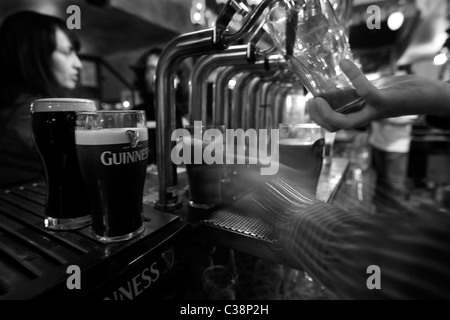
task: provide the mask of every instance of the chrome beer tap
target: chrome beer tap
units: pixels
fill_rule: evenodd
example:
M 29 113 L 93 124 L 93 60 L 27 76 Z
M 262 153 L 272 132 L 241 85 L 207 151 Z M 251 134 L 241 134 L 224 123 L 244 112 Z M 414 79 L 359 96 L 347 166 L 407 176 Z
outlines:
M 189 83 L 190 87 L 189 106 L 189 110 L 191 123 L 197 120 L 201 120 L 205 125 L 208 121 L 207 116 L 207 89 L 206 91 L 207 80 L 212 72 L 217 68 L 223 66 L 228 66 L 236 64 L 248 64 L 255 61 L 254 52 L 248 45 L 242 45 L 238 46 L 232 46 L 221 53 L 204 56 L 196 63 L 191 74 Z M 213 106 L 213 119 L 217 117 L 217 110 L 216 106 Z
M 265 50 L 259 50 L 257 46 L 262 37 L 267 34 L 263 27 L 265 23 L 264 18 L 259 26 L 255 29 L 255 34 L 250 37 L 250 41 L 247 45 L 231 46 L 222 52 L 203 56 L 195 65 L 191 74 L 190 81 L 190 92 L 189 107 L 190 119 L 192 123 L 196 120 L 201 120 L 207 124 L 207 92 L 206 88 L 208 79 L 213 71 L 220 67 L 225 67 L 235 65 L 240 65 L 253 64 L 257 59 L 261 60 L 267 53 L 277 50 L 275 46 L 270 47 Z M 213 99 L 212 115 L 212 119 L 218 120 L 218 114 L 223 113 L 222 109 L 218 110 Z M 213 123 L 219 123 L 215 121 Z
M 244 113 L 248 116 L 243 119 L 246 125 L 246 129 L 252 128 L 259 129 L 264 129 L 266 126 L 261 126 L 260 122 L 257 120 L 261 111 L 265 114 L 267 108 L 266 108 L 264 100 L 265 93 L 263 93 L 263 88 L 274 81 L 278 79 L 281 70 L 275 70 L 268 72 L 261 77 L 256 80 L 251 82 L 248 89 L 249 93 L 249 99 L 248 104 L 244 108 L 248 111 Z
M 284 83 L 279 86 L 279 87 L 275 94 L 274 99 L 274 119 L 275 123 L 279 123 L 278 124 L 283 122 L 283 113 L 286 102 L 286 98 L 289 93 L 293 88 L 293 85 L 289 83 Z
M 213 117 L 213 124 L 219 124 L 223 123 L 227 128 L 231 128 L 230 115 L 230 109 L 229 88 L 229 84 L 232 78 L 238 74 L 237 67 L 233 66 L 229 67 L 226 67 L 220 71 L 219 71 L 215 80 L 215 100 L 214 104 L 217 111 Z
M 155 205 L 157 209 L 170 211 L 180 207 L 181 203 L 178 198 L 177 177 L 176 169 L 171 160 L 171 151 L 173 144 L 170 136 L 175 128 L 175 93 L 173 85 L 176 71 L 183 60 L 189 57 L 221 52 L 232 44 L 237 42 L 250 34 L 254 33 L 254 29 L 258 26 L 257 22 L 273 0 L 264 0 L 251 12 L 245 17 L 242 27 L 236 33 L 228 33 L 227 28 L 234 15 L 243 8 L 238 1 L 230 0 L 226 5 L 217 20 L 214 28 L 181 35 L 170 42 L 163 51 L 159 60 L 156 72 L 156 98 L 157 140 L 157 155 L 159 190 L 159 199 Z

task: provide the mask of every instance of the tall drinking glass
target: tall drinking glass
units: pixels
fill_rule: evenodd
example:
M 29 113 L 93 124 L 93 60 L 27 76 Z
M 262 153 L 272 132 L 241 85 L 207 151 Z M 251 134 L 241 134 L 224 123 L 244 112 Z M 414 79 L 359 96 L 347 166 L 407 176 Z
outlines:
M 293 71 L 298 76 L 305 87 L 316 97 L 322 97 L 329 103 L 332 108 L 341 113 L 349 113 L 360 109 L 364 104 L 364 100 L 360 98 L 349 80 L 338 65 L 344 59 L 353 59 L 345 28 L 338 19 L 332 5 L 328 0 L 280 0 L 273 3 L 267 18 L 270 34 L 280 54 L 282 54 Z
M 127 240 L 136 236 L 144 230 L 143 219 L 143 191 L 146 173 L 147 162 L 149 154 L 148 143 L 148 133 L 144 111 L 137 111 L 110 111 L 78 112 L 75 135 L 76 147 L 83 178 L 89 192 L 90 201 L 93 208 L 92 225 L 94 235 L 102 242 L 113 242 Z
M 31 106 L 32 128 L 34 142 L 45 168 L 46 184 L 45 218 L 44 223 L 46 228 L 57 230 L 66 230 L 80 228 L 87 225 L 91 222 L 91 208 L 88 201 L 88 193 L 83 182 L 76 153 L 75 140 L 76 111 L 92 111 L 96 109 L 94 101 L 89 100 L 70 98 L 53 98 L 51 99 L 40 99 L 33 102 Z
M 184 127 L 190 134 L 182 139 L 185 150 L 191 150 L 191 156 L 187 164 L 185 163 L 188 178 L 189 188 L 189 205 L 194 208 L 199 209 L 211 209 L 219 205 L 221 201 L 221 187 L 222 177 L 225 168 L 224 163 L 224 158 L 225 126 L 198 126 L 197 125 Z M 219 144 L 210 134 L 223 137 Z M 207 158 L 212 155 L 211 159 Z
M 280 164 L 294 170 L 284 171 L 288 172 L 287 179 L 295 183 L 310 194 L 315 196 L 323 164 L 324 150 L 325 141 L 324 140 L 324 132 L 323 128 L 315 124 L 280 124 L 279 159 Z

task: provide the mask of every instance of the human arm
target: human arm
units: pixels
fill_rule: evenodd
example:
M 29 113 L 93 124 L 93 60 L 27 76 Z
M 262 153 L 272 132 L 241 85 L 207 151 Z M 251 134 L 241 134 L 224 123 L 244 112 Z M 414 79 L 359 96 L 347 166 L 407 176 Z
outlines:
M 431 114 L 440 116 L 443 115 L 450 115 L 450 84 L 413 75 L 396 76 L 386 77 L 371 83 L 352 61 L 346 60 L 341 61 L 341 67 L 344 72 L 351 81 L 356 89 L 359 96 L 367 102 L 361 110 L 346 115 L 333 111 L 327 102 L 321 98 L 316 98 L 312 99 L 308 102 L 308 106 L 312 120 L 330 131 L 336 131 L 340 129 L 344 129 L 349 130 L 360 126 L 365 125 L 374 120 L 396 117 L 404 115 L 414 115 Z
M 447 299 L 450 295 L 450 253 L 448 249 L 450 242 L 450 216 L 438 211 L 426 213 L 412 210 L 402 213 L 387 215 L 362 216 L 313 199 L 279 178 L 268 181 L 253 194 L 254 210 L 272 230 L 277 244 L 276 252 L 293 267 L 306 271 L 336 299 Z M 377 275 L 372 267 L 378 268 L 379 289 L 370 287 L 377 284 Z

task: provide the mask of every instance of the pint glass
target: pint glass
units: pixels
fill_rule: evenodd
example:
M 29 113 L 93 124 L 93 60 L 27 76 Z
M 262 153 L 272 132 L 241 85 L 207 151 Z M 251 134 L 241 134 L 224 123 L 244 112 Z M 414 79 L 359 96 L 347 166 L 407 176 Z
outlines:
M 307 123 L 309 124 L 280 124 L 279 160 L 280 164 L 295 170 L 289 171 L 288 179 L 295 183 L 310 194 L 316 196 L 316 191 L 322 168 L 324 152 L 324 131 L 319 125 Z
M 143 219 L 143 190 L 149 153 L 148 144 L 148 135 L 144 111 L 106 111 L 82 112 L 78 113 L 75 137 L 77 152 L 83 178 L 89 193 L 91 205 L 93 209 L 92 222 L 93 233 L 101 242 L 113 242 L 127 240 L 136 236 L 144 230 Z
M 95 103 L 90 100 L 66 98 L 67 99 L 42 99 L 34 101 L 31 106 L 33 140 L 44 165 L 46 178 L 45 227 L 56 230 L 65 230 L 78 228 L 88 225 L 91 221 L 91 209 L 87 200 L 88 195 L 82 179 L 76 154 L 74 131 L 76 123 L 76 111 L 95 111 Z
M 201 209 L 211 209 L 219 205 L 221 201 L 221 183 L 224 170 L 224 139 L 223 135 L 225 131 L 225 126 L 194 126 L 184 127 L 190 134 L 183 138 L 183 144 L 185 149 L 190 149 L 191 157 L 189 163 L 185 163 L 188 178 L 189 188 L 189 205 L 194 208 Z M 216 150 L 209 154 L 215 154 L 215 159 L 207 160 L 205 150 L 207 148 L 211 150 L 214 146 Z M 209 133 L 222 135 L 222 142 L 220 143 L 208 136 Z

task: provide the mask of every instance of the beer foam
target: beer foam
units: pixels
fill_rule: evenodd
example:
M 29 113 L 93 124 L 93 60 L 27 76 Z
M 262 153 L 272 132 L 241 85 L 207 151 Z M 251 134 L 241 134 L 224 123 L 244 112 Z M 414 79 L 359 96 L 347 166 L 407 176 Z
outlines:
M 39 99 L 34 101 L 31 105 L 31 112 L 65 112 L 88 111 L 96 111 L 96 106 L 93 100 L 73 98 L 49 98 L 47 99 Z
M 113 128 L 93 130 L 75 130 L 75 140 L 77 145 L 104 145 L 121 144 L 125 144 L 130 143 L 129 135 L 126 133 L 128 130 L 135 131 L 139 131 L 140 141 L 144 141 L 148 140 L 148 128 L 135 128 L 131 127 L 129 128 Z
M 311 145 L 318 140 L 312 141 L 311 139 L 307 139 L 307 140 L 296 138 L 298 139 L 284 139 L 279 141 L 279 145 L 292 146 L 306 146 Z

